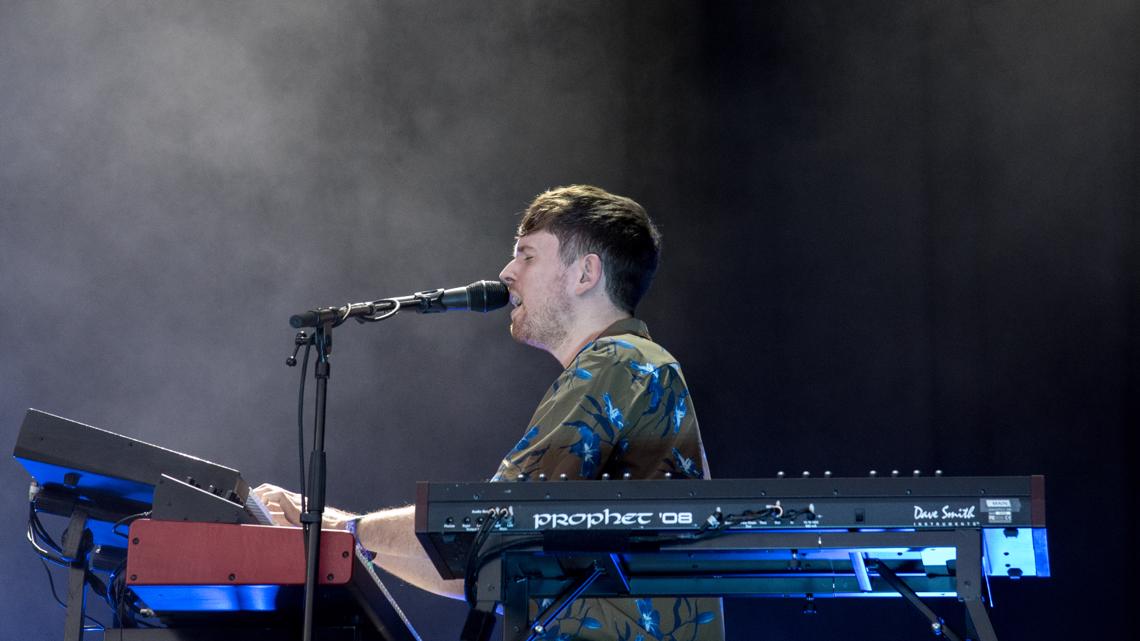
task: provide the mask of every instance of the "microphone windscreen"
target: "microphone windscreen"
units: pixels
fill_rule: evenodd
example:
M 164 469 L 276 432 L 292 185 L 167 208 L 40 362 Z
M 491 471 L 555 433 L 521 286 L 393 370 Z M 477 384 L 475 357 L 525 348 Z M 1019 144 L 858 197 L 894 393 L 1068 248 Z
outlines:
M 467 286 L 469 305 L 470 311 L 486 312 L 501 308 L 509 302 L 509 292 L 507 286 L 500 281 L 479 280 Z

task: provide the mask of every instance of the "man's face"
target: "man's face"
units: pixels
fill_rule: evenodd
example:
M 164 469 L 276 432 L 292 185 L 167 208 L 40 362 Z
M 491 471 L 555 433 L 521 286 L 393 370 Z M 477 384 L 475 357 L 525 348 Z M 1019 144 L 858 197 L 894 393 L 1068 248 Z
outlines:
M 509 287 L 512 306 L 510 331 L 515 340 L 543 349 L 550 350 L 560 345 L 566 338 L 573 319 L 573 311 L 569 275 L 572 266 L 563 265 L 559 252 L 559 240 L 550 232 L 538 231 L 519 238 L 515 246 L 512 260 L 502 270 L 499 277 Z

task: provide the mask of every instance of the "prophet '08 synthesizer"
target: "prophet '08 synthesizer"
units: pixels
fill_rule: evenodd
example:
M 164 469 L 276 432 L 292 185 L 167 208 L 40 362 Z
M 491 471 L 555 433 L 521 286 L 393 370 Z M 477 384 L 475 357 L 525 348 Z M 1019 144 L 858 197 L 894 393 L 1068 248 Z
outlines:
M 991 555 L 1015 562 L 992 568 L 991 575 L 1048 576 L 1048 558 L 1045 537 L 1044 476 L 988 477 L 929 476 L 808 477 L 761 479 L 683 480 L 536 481 L 487 483 L 419 483 L 417 490 L 417 535 L 444 578 L 463 577 L 466 554 L 481 529 L 507 538 L 540 537 L 548 544 L 621 547 L 663 541 L 747 532 L 783 531 L 858 532 L 981 529 Z

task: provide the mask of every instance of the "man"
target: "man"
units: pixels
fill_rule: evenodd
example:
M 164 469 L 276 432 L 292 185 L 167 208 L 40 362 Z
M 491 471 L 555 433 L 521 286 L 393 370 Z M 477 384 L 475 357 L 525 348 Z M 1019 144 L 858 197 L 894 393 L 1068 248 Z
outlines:
M 708 477 L 708 469 L 691 400 L 677 361 L 650 338 L 644 323 L 632 317 L 659 264 L 659 234 L 640 204 L 595 187 L 577 185 L 545 191 L 529 206 L 519 226 L 513 258 L 499 275 L 511 292 L 511 334 L 516 340 L 551 353 L 564 368 L 540 403 L 522 438 L 505 456 L 492 480 L 507 481 L 536 477 L 581 479 L 620 478 Z M 563 640 L 663 640 L 708 641 L 724 639 L 720 599 L 670 599 L 580 599 L 549 627 L 543 638 Z M 460 598 L 463 582 L 440 580 L 415 537 L 413 505 L 359 516 L 334 509 L 325 510 L 325 527 L 346 528 L 351 524 L 362 546 L 376 554 L 375 563 L 392 574 L 431 592 Z M 298 496 L 271 485 L 254 490 L 284 522 L 299 524 Z

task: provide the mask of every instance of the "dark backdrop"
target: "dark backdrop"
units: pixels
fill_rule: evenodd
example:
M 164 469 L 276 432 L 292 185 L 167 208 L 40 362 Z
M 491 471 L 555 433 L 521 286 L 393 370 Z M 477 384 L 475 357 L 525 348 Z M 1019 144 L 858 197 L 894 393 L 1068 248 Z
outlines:
M 492 278 L 507 258 L 517 214 L 535 193 L 558 184 L 592 182 L 640 200 L 661 224 L 667 247 L 658 280 L 640 313 L 685 367 L 717 477 L 768 477 L 779 471 L 863 475 L 870 469 L 1047 475 L 1053 578 L 995 583 L 995 623 L 1002 638 L 1102 638 L 1122 629 L 1136 560 L 1136 495 L 1126 471 L 1136 451 L 1138 251 L 1137 200 L 1138 8 L 1128 0 L 1081 2 L 485 2 L 230 0 L 0 0 L 0 326 L 5 329 L 0 428 L 12 444 L 26 407 L 36 407 L 239 468 L 250 481 L 297 486 L 294 416 L 297 372 L 282 365 L 293 340 L 285 319 L 298 310 Z M 477 480 L 491 473 L 558 369 L 551 357 L 510 342 L 504 314 L 398 318 L 378 326 L 346 326 L 337 333 L 329 413 L 330 503 L 357 511 L 408 502 L 415 480 Z M 824 602 L 812 618 L 791 601 L 731 600 L 727 614 L 731 639 L 922 638 L 923 622 L 900 601 Z M 0 468 L 5 578 L 0 606 L 5 639 L 58 639 L 64 622 L 41 566 L 23 540 L 27 474 L 12 461 Z M 427 639 L 454 638 L 465 609 L 396 584 L 396 592 Z

